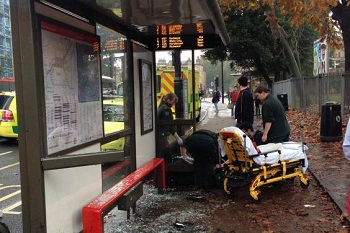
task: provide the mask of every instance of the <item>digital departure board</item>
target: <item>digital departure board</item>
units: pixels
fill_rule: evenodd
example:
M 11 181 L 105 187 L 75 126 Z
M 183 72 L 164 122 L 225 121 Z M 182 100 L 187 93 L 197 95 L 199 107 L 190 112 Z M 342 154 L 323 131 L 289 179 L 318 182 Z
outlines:
M 121 38 L 111 38 L 113 39 L 109 39 L 105 40 L 103 44 L 102 45 L 102 51 L 105 52 L 125 52 L 125 43 L 126 43 L 125 39 Z
M 208 22 L 199 22 L 191 24 L 184 24 L 162 25 L 150 26 L 150 33 L 155 39 L 155 44 L 154 46 L 155 50 L 165 50 L 188 49 L 199 49 L 210 48 L 214 47 L 215 43 L 216 36 L 213 26 Z

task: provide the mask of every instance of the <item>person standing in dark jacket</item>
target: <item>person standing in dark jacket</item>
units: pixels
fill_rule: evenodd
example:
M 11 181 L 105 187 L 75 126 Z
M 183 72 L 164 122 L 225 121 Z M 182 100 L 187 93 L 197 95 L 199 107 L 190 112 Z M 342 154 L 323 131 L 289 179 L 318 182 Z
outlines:
M 220 91 L 216 90 L 215 90 L 213 94 L 212 101 L 212 102 L 214 105 L 216 113 L 220 112 L 219 111 L 218 107 L 218 103 L 220 100 L 221 96 Z
M 157 149 L 159 156 L 165 158 L 168 162 L 171 158 L 171 153 L 170 144 L 168 138 L 171 134 L 176 139 L 177 143 L 180 147 L 180 153 L 185 161 L 189 163 L 193 163 L 193 159 L 188 156 L 186 152 L 186 148 L 183 147 L 183 140 L 176 131 L 176 127 L 170 123 L 166 125 L 160 125 L 158 129 L 157 140 Z M 174 105 L 178 102 L 178 96 L 174 93 L 168 93 L 163 97 L 160 105 L 157 111 L 157 120 L 163 120 L 172 121 L 174 120 L 173 116 L 172 107 Z
M 240 90 L 238 98 L 236 103 L 235 112 L 236 126 L 239 127 L 241 123 L 246 121 L 247 122 L 251 123 L 253 126 L 254 118 L 254 100 L 250 89 L 248 86 L 248 78 L 245 76 L 241 76 L 238 80 L 239 90 Z

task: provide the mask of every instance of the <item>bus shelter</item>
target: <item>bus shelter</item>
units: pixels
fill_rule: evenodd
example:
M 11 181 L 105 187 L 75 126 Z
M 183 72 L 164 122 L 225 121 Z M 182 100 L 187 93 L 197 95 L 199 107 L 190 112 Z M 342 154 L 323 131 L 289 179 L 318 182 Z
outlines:
M 155 52 L 159 50 L 172 51 L 175 78 L 180 79 L 184 77 L 179 52 L 186 49 L 192 51 L 192 64 L 186 70 L 195 78 L 194 49 L 204 49 L 228 43 L 228 37 L 217 0 L 98 0 L 94 1 L 78 0 L 19 0 L 10 2 L 14 61 L 14 69 L 18 112 L 23 228 L 24 232 L 80 232 L 82 228 L 81 210 L 84 205 L 125 176 L 156 156 L 155 138 L 157 127 L 156 114 L 157 104 L 162 94 L 160 90 L 162 75 L 166 72 L 156 70 Z M 196 126 L 196 81 L 193 77 L 190 83 L 180 85 L 191 85 L 192 94 L 181 94 L 183 108 L 178 112 L 176 124 Z

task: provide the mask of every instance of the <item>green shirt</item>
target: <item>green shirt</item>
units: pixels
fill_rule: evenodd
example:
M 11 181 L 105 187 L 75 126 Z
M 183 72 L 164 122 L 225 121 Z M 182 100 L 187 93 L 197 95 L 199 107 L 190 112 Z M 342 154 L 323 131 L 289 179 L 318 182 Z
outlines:
M 272 124 L 267 136 L 267 142 L 270 143 L 274 143 L 283 142 L 283 139 L 290 134 L 290 129 L 289 124 L 287 120 L 284 108 L 280 101 L 275 97 L 270 94 L 268 94 L 263 102 L 262 107 L 262 116 L 264 128 L 267 122 L 273 123 Z

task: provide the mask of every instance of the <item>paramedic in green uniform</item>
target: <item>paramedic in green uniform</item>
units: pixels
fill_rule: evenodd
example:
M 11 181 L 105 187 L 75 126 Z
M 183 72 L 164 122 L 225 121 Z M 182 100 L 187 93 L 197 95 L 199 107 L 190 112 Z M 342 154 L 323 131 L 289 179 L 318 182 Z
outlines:
M 289 141 L 290 131 L 289 123 L 288 123 L 283 105 L 277 98 L 270 94 L 268 88 L 261 85 L 256 88 L 254 92 L 256 96 L 262 103 L 262 109 L 263 131 L 262 142 L 267 143 L 276 143 L 285 142 Z
M 157 143 L 157 147 L 158 155 L 168 161 L 171 159 L 171 154 L 170 145 L 168 139 L 169 135 L 173 135 L 177 142 L 180 147 L 180 150 L 183 150 L 182 145 L 183 147 L 183 142 L 182 138 L 178 135 L 176 131 L 176 127 L 174 125 L 168 124 L 170 125 L 160 125 L 158 129 L 157 140 L 156 145 Z M 178 102 L 178 98 L 176 94 L 174 93 L 168 93 L 163 97 L 160 105 L 157 112 L 157 119 L 160 120 L 165 120 L 172 121 L 174 120 L 173 115 L 173 113 L 171 107 L 177 103 Z

